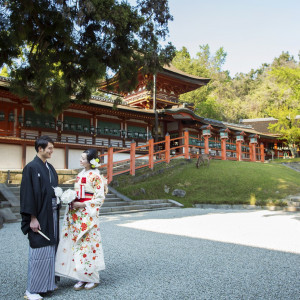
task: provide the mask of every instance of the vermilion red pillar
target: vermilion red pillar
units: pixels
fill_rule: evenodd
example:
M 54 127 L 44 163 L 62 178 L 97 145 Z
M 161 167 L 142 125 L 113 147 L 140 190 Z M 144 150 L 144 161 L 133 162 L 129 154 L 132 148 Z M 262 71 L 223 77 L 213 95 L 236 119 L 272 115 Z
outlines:
M 226 138 L 222 138 L 221 141 L 221 158 L 222 160 L 226 160 L 226 140 L 227 140 Z
M 166 163 L 169 163 L 170 161 L 170 136 L 167 132 L 167 135 L 165 137 L 165 159 Z
M 261 162 L 264 162 L 265 160 L 264 148 L 264 144 L 262 142 L 260 145 L 260 150 Z
M 184 151 L 185 151 L 184 155 L 186 159 L 189 159 L 189 132 L 186 130 L 184 133 Z
M 108 184 L 112 181 L 113 175 L 113 147 L 109 147 L 108 150 L 107 167 L 107 176 Z
M 204 146 L 205 146 L 204 150 L 205 154 L 209 154 L 209 135 L 205 135 L 204 138 Z
M 242 151 L 241 147 L 242 141 L 236 141 L 236 153 L 237 159 L 238 161 L 242 161 Z
M 131 144 L 130 153 L 130 175 L 135 176 L 135 160 L 136 144 L 134 140 Z
M 152 137 L 148 142 L 149 142 L 149 168 L 152 169 L 153 169 L 154 165 L 153 157 L 154 153 L 154 141 Z

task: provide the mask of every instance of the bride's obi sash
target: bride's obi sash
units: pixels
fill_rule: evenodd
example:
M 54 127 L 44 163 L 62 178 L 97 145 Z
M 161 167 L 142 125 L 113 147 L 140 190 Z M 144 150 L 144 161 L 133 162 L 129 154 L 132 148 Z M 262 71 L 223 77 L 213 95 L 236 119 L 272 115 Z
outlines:
M 94 194 L 93 193 L 85 192 L 84 198 L 79 198 L 79 192 L 77 190 L 77 195 L 78 199 L 74 200 L 77 202 L 82 202 L 80 203 L 91 200 L 92 199 Z

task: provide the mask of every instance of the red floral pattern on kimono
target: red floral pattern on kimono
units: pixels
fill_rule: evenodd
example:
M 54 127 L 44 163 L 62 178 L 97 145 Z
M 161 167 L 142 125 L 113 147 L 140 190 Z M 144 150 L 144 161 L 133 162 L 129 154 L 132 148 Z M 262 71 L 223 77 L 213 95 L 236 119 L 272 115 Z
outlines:
M 72 278 L 83 281 L 99 283 L 99 271 L 105 269 L 99 221 L 99 212 L 105 198 L 104 187 L 106 183 L 106 179 L 100 175 L 98 168 L 86 171 L 84 170 L 79 173 L 74 186 L 75 191 L 79 194 L 82 184 L 87 197 L 89 192 L 93 194 L 92 199 L 84 202 L 87 207 L 70 210 L 67 206 L 62 227 L 60 241 L 57 252 L 56 259 L 55 270 L 57 275 Z

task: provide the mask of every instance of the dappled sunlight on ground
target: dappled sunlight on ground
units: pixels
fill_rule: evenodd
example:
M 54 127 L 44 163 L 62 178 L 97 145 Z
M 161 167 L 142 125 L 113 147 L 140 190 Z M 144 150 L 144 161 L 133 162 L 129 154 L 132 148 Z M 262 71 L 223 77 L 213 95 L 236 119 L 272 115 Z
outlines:
M 160 233 L 177 235 L 223 242 L 256 247 L 300 254 L 300 224 L 299 220 L 300 214 L 296 214 L 279 212 L 272 212 L 264 210 L 258 211 L 232 211 L 224 214 L 214 213 L 203 214 L 200 208 L 199 215 L 195 215 L 165 219 L 155 219 L 133 220 L 124 224 L 119 224 L 119 226 Z

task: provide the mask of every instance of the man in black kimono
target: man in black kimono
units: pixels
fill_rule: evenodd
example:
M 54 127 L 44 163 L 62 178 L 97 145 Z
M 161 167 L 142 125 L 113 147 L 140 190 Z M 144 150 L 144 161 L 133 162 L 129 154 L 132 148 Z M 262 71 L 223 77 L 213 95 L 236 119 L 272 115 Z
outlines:
M 22 223 L 21 228 L 24 234 L 28 234 L 29 244 L 28 279 L 25 298 L 30 299 L 42 299 L 39 293 L 44 293 L 57 289 L 55 282 L 55 272 L 54 268 L 55 258 L 55 254 L 58 242 L 58 229 L 59 211 L 55 195 L 54 189 L 58 184 L 58 177 L 56 172 L 52 165 L 46 161 L 51 157 L 55 145 L 49 136 L 42 136 L 35 141 L 35 147 L 37 154 L 33 160 L 24 167 L 20 192 L 20 203 L 22 219 Z M 42 236 L 39 231 L 48 237 L 49 240 Z

